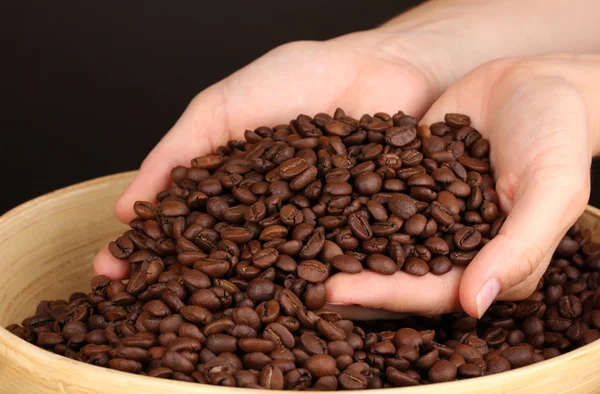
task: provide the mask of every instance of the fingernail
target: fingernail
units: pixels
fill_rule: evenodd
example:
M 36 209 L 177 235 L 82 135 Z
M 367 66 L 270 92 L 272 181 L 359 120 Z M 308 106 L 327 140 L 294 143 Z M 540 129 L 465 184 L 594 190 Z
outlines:
M 351 305 L 343 302 L 327 302 L 327 305 L 341 306 L 344 305 Z
M 498 295 L 500 290 L 500 284 L 496 278 L 492 278 L 487 281 L 476 296 L 477 313 L 480 319 Z

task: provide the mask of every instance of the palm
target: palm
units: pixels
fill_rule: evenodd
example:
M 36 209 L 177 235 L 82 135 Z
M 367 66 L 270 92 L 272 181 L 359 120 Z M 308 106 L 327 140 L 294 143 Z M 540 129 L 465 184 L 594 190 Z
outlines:
M 318 112 L 333 112 L 336 107 L 342 107 L 348 113 L 358 117 L 364 113 L 382 111 L 394 112 L 400 109 L 410 114 L 421 115 L 432 99 L 430 86 L 423 72 L 405 60 L 362 48 L 354 42 L 358 39 L 350 36 L 331 42 L 320 43 L 306 42 L 296 43 L 273 51 L 249 66 L 232 75 L 217 86 L 223 101 L 222 117 L 213 117 L 211 123 L 214 128 L 221 128 L 224 121 L 228 126 L 229 138 L 239 138 L 246 128 L 285 122 L 299 113 L 312 115 Z M 199 135 L 204 131 L 198 130 Z
M 300 113 L 311 115 L 321 112 L 332 113 L 338 107 L 344 108 L 348 114 L 359 117 L 364 113 L 383 111 L 393 113 L 399 110 L 418 116 L 422 115 L 434 98 L 436 90 L 425 72 L 406 60 L 411 54 L 405 51 L 402 58 L 391 55 L 382 43 L 382 38 L 376 31 L 350 35 L 326 42 L 300 42 L 280 47 L 199 94 L 172 129 L 149 155 L 142 165 L 140 173 L 116 203 L 115 212 L 120 220 L 127 222 L 135 217 L 132 208 L 136 200 L 153 200 L 157 192 L 168 186 L 170 169 L 178 165 L 188 166 L 191 159 L 214 151 L 229 140 L 242 139 L 245 129 L 287 122 Z M 128 266 L 114 259 L 105 248 L 94 260 L 95 271 L 118 279 L 127 276 Z

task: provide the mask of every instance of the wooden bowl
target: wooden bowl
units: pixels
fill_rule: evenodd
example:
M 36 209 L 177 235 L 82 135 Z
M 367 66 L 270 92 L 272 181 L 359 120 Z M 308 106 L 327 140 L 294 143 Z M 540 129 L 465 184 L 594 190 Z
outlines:
M 48 194 L 17 207 L 0 218 L 0 393 L 78 393 L 191 393 L 257 393 L 248 389 L 236 389 L 151 378 L 117 371 L 90 365 L 62 357 L 41 349 L 18 338 L 2 328 L 33 314 L 39 300 L 65 298 L 75 291 L 88 291 L 93 274 L 91 262 L 93 255 L 127 228 L 113 217 L 112 204 L 136 173 L 129 172 L 92 180 Z M 600 340 L 556 358 L 502 374 L 429 386 L 392 389 L 385 389 L 386 393 L 495 393 L 580 393 L 597 392 L 600 388 Z M 600 241 L 600 210 L 589 206 L 580 221 L 583 226 L 592 229 L 596 241 Z M 380 390 L 367 390 L 371 394 Z

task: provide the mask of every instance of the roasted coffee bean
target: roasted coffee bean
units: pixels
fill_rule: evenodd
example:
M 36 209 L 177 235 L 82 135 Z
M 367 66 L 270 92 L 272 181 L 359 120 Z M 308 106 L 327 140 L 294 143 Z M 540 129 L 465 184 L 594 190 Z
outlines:
M 265 339 L 255 338 L 242 338 L 238 340 L 238 347 L 243 351 L 247 353 L 260 352 L 264 353 L 268 353 L 272 351 L 275 347 L 275 343 L 271 341 Z
M 281 309 L 286 315 L 294 317 L 297 315 L 299 309 L 303 309 L 303 305 L 299 298 L 289 289 L 284 289 L 279 293 L 278 300 Z
M 393 338 L 394 345 L 398 348 L 404 345 L 417 349 L 423 342 L 423 338 L 419 332 L 411 328 L 402 328 L 396 332 Z
M 317 256 L 321 251 L 324 245 L 325 239 L 325 231 L 324 227 L 319 227 L 312 231 L 311 235 L 306 242 L 305 246 L 299 251 L 299 256 L 304 259 L 311 259 Z
M 373 236 L 373 232 L 367 218 L 363 216 L 356 213 L 354 213 L 348 216 L 348 224 L 353 234 L 359 239 L 364 240 L 368 240 Z
M 419 383 L 419 379 L 404 373 L 395 368 L 390 366 L 386 370 L 386 376 L 391 385 L 395 387 L 404 387 L 418 385 Z
M 517 368 L 528 365 L 532 364 L 534 361 L 533 356 L 533 352 L 525 346 L 513 346 L 515 347 L 510 347 L 501 353 L 501 357 L 507 360 L 510 364 L 512 368 Z
M 569 296 L 564 296 L 560 298 L 558 306 L 561 316 L 562 316 L 568 319 L 572 319 L 578 317 L 582 312 L 582 306 L 581 302 L 577 296 L 571 295 L 567 295 Z
M 445 382 L 455 380 L 457 373 L 457 367 L 451 362 L 447 360 L 442 359 L 437 362 L 429 369 L 428 374 L 429 380 L 433 383 Z
M 258 267 L 262 269 L 268 268 L 276 262 L 279 256 L 279 252 L 273 248 L 266 248 L 254 254 L 253 259 L 253 264 Z
M 196 305 L 190 306 L 185 306 L 180 309 L 179 312 L 183 317 L 185 319 L 191 323 L 196 324 L 206 324 L 211 322 L 214 318 L 211 312 L 207 309 Z
M 268 365 L 264 366 L 260 374 L 260 386 L 261 386 L 267 389 L 280 390 L 284 389 L 284 383 L 285 385 L 283 373 L 279 367 Z
M 269 300 L 274 297 L 275 291 L 275 286 L 272 281 L 266 279 L 258 278 L 249 282 L 246 288 L 246 292 L 248 296 L 248 298 L 255 302 L 260 302 Z
M 434 256 L 428 264 L 431 272 L 436 275 L 442 275 L 448 272 L 452 269 L 452 263 L 450 259 L 445 256 Z
M 315 326 L 319 333 L 320 333 L 326 338 L 331 341 L 342 340 L 346 339 L 346 334 L 343 330 L 332 323 L 323 319 L 316 320 Z
M 407 258 L 404 263 L 403 270 L 413 275 L 418 276 L 423 276 L 429 272 L 429 267 L 427 263 L 423 260 L 419 258 L 415 257 Z
M 306 369 L 310 372 L 312 376 L 321 377 L 335 374 L 337 369 L 335 360 L 332 356 L 325 354 L 317 354 L 310 357 L 304 364 Z
M 287 328 L 279 323 L 273 322 L 266 326 L 263 332 L 263 338 L 269 340 L 273 341 L 277 347 L 281 347 L 294 348 L 295 340 L 293 336 Z
M 402 194 L 395 194 L 388 200 L 388 207 L 390 211 L 401 219 L 406 220 L 413 216 L 417 213 L 417 209 L 416 202 L 410 197 L 406 195 Z
M 481 242 L 482 237 L 480 233 L 476 230 L 471 227 L 463 227 L 454 234 L 454 241 L 457 247 L 461 250 L 470 251 L 478 247 Z
M 327 278 L 329 274 L 328 270 L 326 266 L 320 262 L 316 260 L 307 260 L 299 264 L 297 268 L 297 273 L 298 277 L 307 281 L 311 283 L 319 283 L 323 282 Z
M 334 267 L 340 271 L 350 273 L 357 273 L 362 271 L 362 265 L 359 261 L 352 257 L 347 255 L 339 255 L 334 257 L 331 261 L 331 263 Z
M 397 271 L 396 267 L 396 263 L 390 258 L 382 254 L 372 254 L 367 257 L 367 266 L 372 270 L 379 273 L 386 275 L 392 275 Z

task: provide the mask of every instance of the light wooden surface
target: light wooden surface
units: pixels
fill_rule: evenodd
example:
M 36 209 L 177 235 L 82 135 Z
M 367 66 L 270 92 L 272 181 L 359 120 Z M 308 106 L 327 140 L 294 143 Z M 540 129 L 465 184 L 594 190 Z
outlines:
M 93 180 L 46 195 L 20 206 L 0 218 L 0 394 L 66 393 L 70 394 L 111 393 L 161 394 L 165 393 L 192 394 L 256 393 L 247 389 L 237 389 L 171 381 L 134 375 L 89 365 L 64 358 L 38 348 L 12 335 L 2 327 L 32 315 L 39 300 L 65 298 L 73 291 L 89 291 L 89 281 L 92 275 L 91 258 L 97 251 L 126 228 L 113 218 L 112 207 L 116 198 L 135 174 L 131 172 Z M 585 347 L 550 360 L 503 374 L 436 385 L 384 390 L 389 394 L 444 393 L 585 393 L 600 392 L 600 340 Z M 600 210 L 589 206 L 581 221 L 584 226 L 593 229 L 596 241 L 600 241 Z M 383 390 L 366 390 L 372 394 Z

